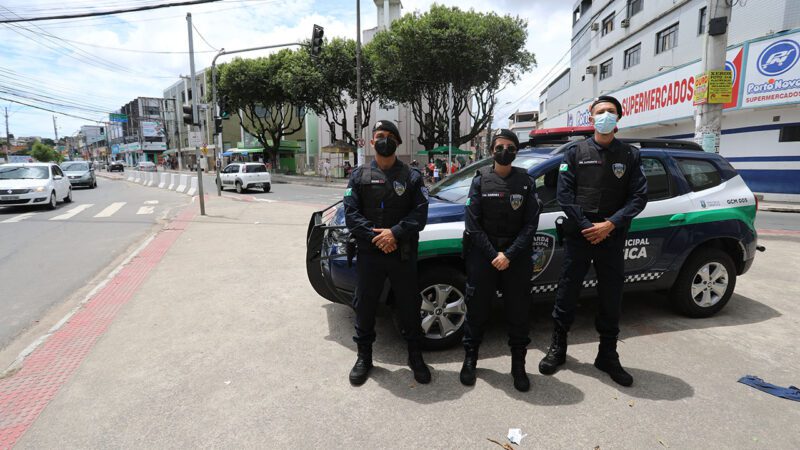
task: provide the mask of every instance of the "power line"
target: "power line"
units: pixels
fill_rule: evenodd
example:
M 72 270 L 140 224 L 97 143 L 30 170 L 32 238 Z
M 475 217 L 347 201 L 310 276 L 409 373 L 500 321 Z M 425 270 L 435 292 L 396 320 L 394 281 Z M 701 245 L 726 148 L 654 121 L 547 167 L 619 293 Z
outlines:
M 102 16 L 144 11 L 181 6 L 186 6 L 217 2 L 222 0 L 193 0 L 188 1 L 130 8 L 113 10 L 109 11 L 95 12 L 49 16 L 0 20 L 1 23 L 34 22 L 34 21 L 55 20 Z
M 0 100 L 3 100 L 22 105 L 33 108 L 57 114 L 89 121 L 94 122 L 100 122 L 99 120 L 76 115 L 41 107 L 16 100 L 4 97 L 0 97 Z
M 219 51 L 219 49 L 210 44 L 204 37 L 194 24 L 191 25 L 194 30 L 205 44 L 209 47 L 215 51 Z

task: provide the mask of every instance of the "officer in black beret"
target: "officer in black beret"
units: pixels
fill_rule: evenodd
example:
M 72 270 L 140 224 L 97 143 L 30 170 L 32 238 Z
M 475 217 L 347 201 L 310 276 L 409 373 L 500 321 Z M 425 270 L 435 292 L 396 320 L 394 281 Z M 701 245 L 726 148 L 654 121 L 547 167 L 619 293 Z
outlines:
M 424 384 L 430 382 L 431 374 L 422 357 L 420 349 L 421 329 L 421 298 L 417 283 L 417 253 L 419 233 L 426 225 L 428 209 L 428 194 L 421 173 L 399 160 L 395 154 L 397 148 L 402 142 L 396 125 L 387 119 L 375 123 L 371 144 L 377 153 L 371 164 L 357 167 L 352 173 L 343 199 L 346 223 L 357 243 L 357 289 L 354 297 L 356 342 L 358 349 L 357 360 L 349 375 L 351 384 L 360 385 L 365 382 L 372 367 L 372 346 L 375 339 L 375 315 L 386 278 L 390 281 L 401 330 L 408 346 L 408 363 L 417 382 Z
M 566 360 L 567 334 L 574 320 L 576 303 L 590 265 L 594 265 L 600 304 L 595 324 L 600 337 L 599 349 L 594 365 L 608 374 L 617 384 L 631 386 L 634 378 L 620 366 L 617 344 L 624 277 L 624 245 L 630 221 L 645 208 L 647 201 L 647 183 L 641 168 L 639 149 L 615 139 L 618 120 L 624 115 L 619 100 L 610 96 L 600 96 L 590 106 L 590 121 L 595 129 L 594 136 L 569 147 L 565 152 L 559 171 L 557 199 L 567 218 L 561 227 L 564 246 L 564 259 L 553 312 L 554 328 L 549 349 L 539 366 L 540 373 L 547 375 L 553 374 Z
M 519 145 L 518 138 L 511 130 L 501 129 L 493 136 L 491 145 L 494 163 L 478 170 L 472 181 L 465 209 L 465 230 L 463 242 L 468 280 L 466 290 L 467 315 L 464 340 L 465 357 L 460 374 L 461 383 L 469 386 L 475 383 L 478 352 L 496 291 L 502 291 L 512 359 L 511 372 L 516 390 L 529 391 L 530 383 L 524 367 L 529 338 L 530 280 L 533 272 L 532 241 L 537 229 L 540 207 L 535 191 L 534 182 L 524 168 L 512 167 Z

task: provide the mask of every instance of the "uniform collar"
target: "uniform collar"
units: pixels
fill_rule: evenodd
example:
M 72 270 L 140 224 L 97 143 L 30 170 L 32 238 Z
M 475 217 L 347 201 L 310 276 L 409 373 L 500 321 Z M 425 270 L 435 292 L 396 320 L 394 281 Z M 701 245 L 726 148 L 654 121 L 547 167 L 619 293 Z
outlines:
M 616 138 L 615 136 L 606 148 L 600 144 L 595 140 L 593 136 L 590 139 L 593 145 L 597 148 L 601 150 L 612 150 L 617 147 L 621 143 Z
M 402 166 L 402 161 L 398 158 L 396 158 L 395 162 L 391 168 L 388 170 L 392 170 Z M 376 160 L 373 159 L 371 162 L 370 167 L 375 169 L 382 170 L 378 165 Z

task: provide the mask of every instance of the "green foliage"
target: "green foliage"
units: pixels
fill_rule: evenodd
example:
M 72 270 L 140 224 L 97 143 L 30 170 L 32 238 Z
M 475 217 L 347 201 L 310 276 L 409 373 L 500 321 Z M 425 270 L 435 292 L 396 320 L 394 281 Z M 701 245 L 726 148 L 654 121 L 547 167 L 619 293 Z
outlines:
M 32 148 L 30 154 L 34 159 L 40 162 L 55 162 L 59 163 L 63 161 L 63 156 L 53 148 L 37 140 L 37 141 L 33 143 Z
M 425 14 L 408 14 L 392 23 L 391 28 L 377 34 L 372 42 L 373 48 L 370 54 L 376 87 L 383 100 L 409 104 L 421 131 L 418 141 L 427 149 L 446 144 L 448 139 L 448 86 L 452 84 L 454 105 L 453 130 L 453 144 L 458 145 L 468 142 L 486 127 L 495 105 L 494 93 L 509 83 L 514 84 L 523 73 L 535 65 L 535 56 L 525 49 L 527 22 L 521 18 L 464 10 L 434 4 Z M 460 116 L 465 111 L 469 111 L 473 124 L 467 135 L 460 135 Z

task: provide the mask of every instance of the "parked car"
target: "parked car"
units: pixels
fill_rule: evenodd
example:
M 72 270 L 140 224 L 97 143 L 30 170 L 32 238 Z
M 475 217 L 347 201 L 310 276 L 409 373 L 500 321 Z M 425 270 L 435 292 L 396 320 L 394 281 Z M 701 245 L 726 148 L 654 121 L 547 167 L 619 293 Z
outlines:
M 72 187 L 70 182 L 58 165 L 50 163 L 13 163 L 0 166 L 0 206 L 21 205 L 45 205 L 50 209 L 55 209 L 59 200 L 66 202 L 72 202 Z
M 124 169 L 125 165 L 123 161 L 119 160 L 115 160 L 110 163 L 108 168 L 109 172 L 119 171 L 120 172 L 124 172 Z
M 85 161 L 69 161 L 61 164 L 60 167 L 67 177 L 72 186 L 85 186 L 92 189 L 97 187 L 97 183 L 95 171 L 91 164 Z
M 250 188 L 259 188 L 266 192 L 270 192 L 271 188 L 271 176 L 265 164 L 261 163 L 232 163 L 225 167 L 220 174 L 220 190 L 229 187 L 234 187 L 239 194 Z
M 154 162 L 148 161 L 139 161 L 136 166 L 136 170 L 146 172 L 155 172 L 157 171 L 157 167 Z
M 629 142 L 641 146 L 642 169 L 648 179 L 649 199 L 646 209 L 633 221 L 625 246 L 626 292 L 666 291 L 676 310 L 689 317 L 709 317 L 724 307 L 734 292 L 737 278 L 749 270 L 758 249 L 755 222 L 757 199 L 731 165 L 721 156 L 704 152 L 696 143 L 668 140 L 638 140 Z M 461 251 L 464 226 L 464 206 L 472 179 L 477 169 L 493 162 L 488 158 L 475 163 L 431 187 L 428 223 L 420 235 L 418 283 L 423 302 L 421 311 L 425 345 L 429 348 L 444 348 L 460 342 L 467 309 L 464 296 L 466 277 Z M 556 219 L 563 216 L 556 199 L 558 171 L 563 152 L 570 144 L 565 144 L 548 153 L 537 150 L 521 150 L 513 165 L 526 169 L 533 178 L 543 208 L 534 242 L 534 267 L 531 279 L 531 293 L 534 299 L 554 299 L 564 255 L 555 228 Z M 312 215 L 307 232 L 307 275 L 316 292 L 330 301 L 350 305 L 357 280 L 354 261 L 350 265 L 345 251 L 349 236 L 340 202 Z M 584 280 L 584 295 L 593 295 L 597 283 L 593 268 Z M 382 301 L 391 305 L 392 299 L 390 285 L 382 295 Z

